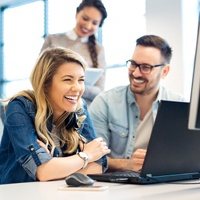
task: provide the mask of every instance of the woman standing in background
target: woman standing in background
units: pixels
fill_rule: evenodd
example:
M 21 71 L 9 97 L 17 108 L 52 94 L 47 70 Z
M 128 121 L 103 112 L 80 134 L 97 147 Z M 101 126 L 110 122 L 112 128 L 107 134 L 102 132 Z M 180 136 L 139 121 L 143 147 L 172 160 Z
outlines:
M 84 57 L 89 67 L 94 68 L 100 68 L 104 70 L 104 73 L 96 83 L 94 86 L 86 85 L 84 95 L 83 93 L 83 97 L 89 105 L 94 98 L 94 97 L 104 90 L 105 78 L 105 72 L 106 64 L 104 50 L 103 46 L 96 41 L 95 33 L 99 27 L 102 27 L 104 21 L 107 16 L 107 12 L 103 4 L 100 0 L 83 0 L 77 8 L 76 13 L 76 22 L 75 27 L 71 30 L 65 33 L 51 34 L 46 37 L 43 45 L 42 50 L 48 47 L 53 46 L 60 46 L 72 49 Z

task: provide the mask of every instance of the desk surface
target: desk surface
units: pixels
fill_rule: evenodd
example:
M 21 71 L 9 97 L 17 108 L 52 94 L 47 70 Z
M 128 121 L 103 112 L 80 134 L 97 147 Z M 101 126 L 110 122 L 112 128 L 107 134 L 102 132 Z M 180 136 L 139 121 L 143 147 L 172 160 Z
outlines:
M 108 190 L 102 191 L 68 191 L 58 190 L 58 188 L 67 186 L 66 185 L 63 179 L 58 181 L 42 182 L 12 184 L 0 185 L 0 199 L 3 200 L 47 200 L 65 199 L 76 200 L 86 200 L 90 199 L 95 200 L 132 200 L 167 200 L 196 200 L 200 198 L 200 184 L 160 184 L 142 185 L 120 184 L 109 183 L 97 182 L 93 185 L 104 185 L 109 186 Z

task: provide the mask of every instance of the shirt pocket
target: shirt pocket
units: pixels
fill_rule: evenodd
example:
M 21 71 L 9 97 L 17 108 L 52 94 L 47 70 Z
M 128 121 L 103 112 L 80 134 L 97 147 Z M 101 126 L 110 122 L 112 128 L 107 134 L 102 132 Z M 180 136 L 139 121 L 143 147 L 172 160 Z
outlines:
M 119 154 L 120 158 L 121 157 L 123 156 L 126 149 L 128 138 L 128 129 L 125 128 L 115 124 L 110 123 L 109 126 L 111 132 L 110 145 L 111 151 L 115 152 L 115 153 Z

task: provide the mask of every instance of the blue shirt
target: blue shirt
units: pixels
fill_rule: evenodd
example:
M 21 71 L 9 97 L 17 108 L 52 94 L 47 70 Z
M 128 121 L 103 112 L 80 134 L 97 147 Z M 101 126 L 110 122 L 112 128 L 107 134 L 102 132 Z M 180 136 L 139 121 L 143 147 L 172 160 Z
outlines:
M 36 176 L 37 167 L 44 163 L 49 161 L 52 157 L 47 153 L 45 149 L 39 146 L 36 140 L 38 138 L 35 127 L 34 122 L 35 117 L 36 113 L 36 109 L 34 105 L 31 101 L 24 97 L 18 97 L 9 103 L 6 112 L 3 134 L 0 147 L 0 184 L 14 183 L 25 182 L 37 181 Z M 84 136 L 89 142 L 96 138 L 96 136 L 91 119 L 88 112 L 86 102 L 82 101 L 84 102 L 84 114 L 86 118 L 80 129 L 80 134 Z M 107 161 L 105 155 L 99 160 L 97 162 L 102 164 L 104 168 L 107 168 Z M 58 149 L 55 149 L 53 157 L 59 157 L 59 153 Z M 52 127 L 51 122 L 50 124 L 51 126 L 49 130 L 51 131 Z
M 96 133 L 98 136 L 102 137 L 107 144 L 111 151 L 111 152 L 108 156 L 115 158 L 131 158 L 133 152 L 136 135 L 136 132 L 139 122 L 140 111 L 136 101 L 133 93 L 130 89 L 130 85 L 126 86 L 120 86 L 104 92 L 99 95 L 94 99 L 89 108 L 90 115 L 92 119 Z M 152 105 L 153 122 L 154 124 L 160 99 L 161 100 L 185 101 L 184 100 L 183 96 L 168 90 L 161 85 L 156 101 Z

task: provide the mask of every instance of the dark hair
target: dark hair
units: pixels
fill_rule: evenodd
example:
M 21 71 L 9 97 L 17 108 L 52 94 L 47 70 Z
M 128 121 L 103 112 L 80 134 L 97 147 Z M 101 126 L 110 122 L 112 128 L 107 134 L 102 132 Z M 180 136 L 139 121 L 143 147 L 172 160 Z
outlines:
M 101 23 L 100 21 L 99 27 L 102 27 L 104 21 L 107 17 L 107 13 L 106 9 L 103 4 L 101 0 L 83 0 L 77 8 L 76 12 L 78 13 L 79 12 L 85 7 L 94 7 L 101 12 L 102 16 Z
M 161 54 L 165 62 L 170 63 L 170 61 L 172 57 L 172 50 L 168 43 L 167 42 L 167 41 L 160 37 L 155 35 L 145 35 L 141 37 L 136 40 L 136 46 L 139 45 L 150 47 L 154 47 L 160 50 L 161 52 Z
M 102 27 L 104 21 L 107 17 L 107 13 L 106 9 L 103 4 L 101 0 L 83 0 L 77 8 L 76 11 L 77 13 L 80 12 L 83 8 L 88 7 L 94 7 L 101 12 L 102 16 L 101 23 L 100 21 L 99 27 Z M 90 35 L 92 36 L 89 36 L 88 47 L 93 64 L 93 67 L 96 68 L 98 67 L 97 54 L 96 43 L 96 39 L 94 35 Z

